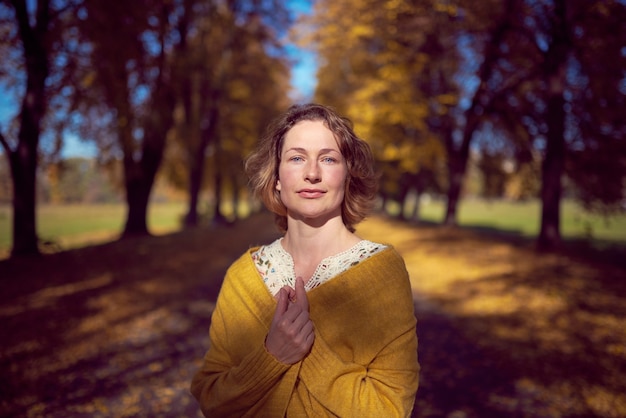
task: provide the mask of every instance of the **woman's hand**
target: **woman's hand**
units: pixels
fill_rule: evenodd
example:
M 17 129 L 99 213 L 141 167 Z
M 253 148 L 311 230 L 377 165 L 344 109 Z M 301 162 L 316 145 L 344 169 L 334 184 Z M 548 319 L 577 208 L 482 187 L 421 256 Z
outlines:
M 294 364 L 303 359 L 310 350 L 315 338 L 313 324 L 309 317 L 309 306 L 303 279 L 298 277 L 296 281 L 295 291 L 289 288 L 283 288 L 279 291 L 277 306 L 265 343 L 267 351 L 279 361 L 286 364 Z

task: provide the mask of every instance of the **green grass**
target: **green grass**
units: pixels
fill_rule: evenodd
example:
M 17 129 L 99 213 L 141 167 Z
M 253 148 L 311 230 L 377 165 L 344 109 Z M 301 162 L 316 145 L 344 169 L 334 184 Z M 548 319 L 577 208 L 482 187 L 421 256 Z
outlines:
M 539 201 L 532 201 L 520 203 L 501 201 L 492 202 L 472 200 L 462 202 L 459 211 L 459 223 L 464 226 L 477 226 L 515 232 L 528 237 L 534 237 L 540 232 L 541 212 L 541 206 Z M 606 219 L 601 216 L 588 213 L 573 201 L 563 201 L 561 207 L 561 234 L 566 239 L 591 239 L 615 242 L 626 242 L 626 214 Z
M 541 205 L 539 201 L 516 202 L 501 200 L 494 200 L 466 199 L 461 201 L 458 210 L 458 222 L 460 226 L 492 229 L 515 233 L 527 237 L 535 237 L 539 233 L 541 218 Z M 626 243 L 626 214 L 605 219 L 601 216 L 588 213 L 573 201 L 563 201 L 561 207 L 561 234 L 566 239 L 591 239 L 601 241 L 620 243 Z M 428 222 L 439 223 L 443 220 L 447 204 L 442 200 L 432 200 L 420 204 L 420 219 Z M 398 210 L 392 206 L 391 211 Z
M 60 248 L 67 249 L 114 240 L 122 230 L 126 211 L 125 206 L 121 204 L 109 205 L 42 205 L 37 210 L 38 233 L 42 240 L 51 242 Z M 539 231 L 541 206 L 538 201 L 518 203 L 513 202 L 466 199 L 460 203 L 458 218 L 461 226 L 495 229 L 508 232 L 514 232 L 527 237 L 535 237 Z M 565 239 L 592 239 L 596 241 L 615 243 L 626 243 L 626 214 L 608 219 L 587 213 L 572 201 L 565 201 L 562 205 L 562 217 L 561 232 Z M 162 203 L 150 205 L 147 225 L 153 234 L 163 234 L 175 231 L 180 229 L 180 220 L 186 211 L 185 203 Z M 0 259 L 8 256 L 11 244 L 11 208 L 5 205 L 0 207 Z M 420 205 L 421 219 L 439 224 L 445 212 L 445 202 L 433 200 Z
M 112 204 L 90 205 L 76 204 L 78 205 L 41 205 L 37 211 L 37 222 L 38 234 L 41 240 L 50 242 L 61 248 L 66 249 L 109 241 L 117 238 L 123 229 L 126 213 L 126 207 L 122 204 Z M 148 227 L 151 232 L 158 235 L 180 230 L 180 221 L 186 210 L 184 203 L 151 204 L 148 213 Z M 8 206 L 0 206 L 0 259 L 8 256 L 12 242 L 11 231 L 12 209 Z

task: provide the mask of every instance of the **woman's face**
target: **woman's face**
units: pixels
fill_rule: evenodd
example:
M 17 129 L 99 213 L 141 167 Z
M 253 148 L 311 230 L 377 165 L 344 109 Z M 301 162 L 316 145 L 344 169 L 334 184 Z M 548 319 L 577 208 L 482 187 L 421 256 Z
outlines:
M 286 206 L 288 217 L 299 220 L 325 220 L 341 215 L 341 207 L 344 197 L 347 172 L 347 166 L 332 132 L 324 125 L 323 121 L 301 121 L 294 125 L 285 136 L 279 166 L 279 178 L 275 187 L 280 193 L 282 203 Z

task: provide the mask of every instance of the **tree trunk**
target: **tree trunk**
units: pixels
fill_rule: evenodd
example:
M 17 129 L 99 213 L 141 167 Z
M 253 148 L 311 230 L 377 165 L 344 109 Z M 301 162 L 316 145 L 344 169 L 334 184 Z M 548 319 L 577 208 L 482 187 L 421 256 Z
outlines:
M 127 193 L 126 198 L 128 209 L 126 224 L 122 236 L 124 237 L 140 235 L 149 235 L 149 231 L 147 225 L 147 218 L 150 196 L 157 172 L 160 165 L 164 149 L 166 132 L 161 134 L 161 138 L 146 138 L 145 141 L 148 145 L 149 150 L 144 149 L 144 153 L 140 163 L 133 161 L 125 161 L 126 189 Z
M 19 32 L 24 50 L 24 58 L 26 69 L 26 89 L 20 115 L 20 127 L 16 151 L 11 152 L 5 144 L 9 158 L 13 180 L 13 241 L 12 256 L 31 255 L 39 254 L 36 226 L 36 181 L 37 155 L 41 124 L 46 108 L 46 101 L 45 82 L 49 73 L 49 61 L 47 46 L 48 25 L 50 17 L 49 10 L 49 5 L 47 1 L 39 1 L 37 5 L 35 27 L 31 26 L 30 20 L 25 1 L 13 1 L 18 22 Z
M 457 213 L 458 205 L 461 195 L 464 177 L 469 157 L 469 152 L 471 140 L 474 132 L 477 127 L 478 123 L 471 114 L 468 114 L 466 125 L 464 131 L 463 141 L 459 149 L 455 153 L 452 145 L 448 145 L 449 154 L 448 159 L 449 186 L 447 198 L 447 206 L 444 221 L 444 225 L 449 226 L 457 226 Z M 452 138 L 448 141 L 452 142 Z
M 515 14 L 516 0 L 508 0 L 504 6 L 504 11 L 500 21 L 493 29 L 487 42 L 485 55 L 478 73 L 480 84 L 475 93 L 470 106 L 465 113 L 466 121 L 464 129 L 462 142 L 459 149 L 455 149 L 453 140 L 450 135 L 446 142 L 448 153 L 449 186 L 447 207 L 444 222 L 446 226 L 457 226 L 457 209 L 462 189 L 463 181 L 469 157 L 470 144 L 475 130 L 479 128 L 481 115 L 485 113 L 496 93 L 488 85 L 501 53 L 500 48 L 506 34 L 511 28 L 510 22 Z
M 548 124 L 546 151 L 542 166 L 542 181 L 541 198 L 542 202 L 541 227 L 537 242 L 537 249 L 542 250 L 550 250 L 558 248 L 561 242 L 560 227 L 560 203 L 562 191 L 561 178 L 563 172 L 565 147 L 564 132 L 564 100 L 562 95 L 549 98 L 547 110 Z
M 395 218 L 405 221 L 409 220 L 405 214 L 407 206 L 407 199 L 410 190 L 410 186 L 405 178 L 401 178 L 400 185 L 400 189 L 398 193 L 398 201 L 400 209 Z
M 458 156 L 449 155 L 448 169 L 449 175 L 449 187 L 447 197 L 447 202 L 446 211 L 443 224 L 449 226 L 457 226 L 457 210 L 462 188 L 463 179 L 465 174 L 465 169 L 466 163 L 462 162 L 462 157 Z
M 30 139 L 20 139 L 17 150 L 10 155 L 10 163 L 13 182 L 13 244 L 11 256 L 35 255 L 39 254 L 38 241 L 36 230 L 36 182 L 37 148 L 39 133 L 33 133 Z
M 419 186 L 415 188 L 415 199 L 413 207 L 409 219 L 414 222 L 419 222 L 421 217 L 421 199 L 422 193 L 419 187 Z
M 153 108 L 156 110 L 147 120 L 145 126 L 145 132 L 142 145 L 142 153 L 140 162 L 135 161 L 131 152 L 125 152 L 124 163 L 126 183 L 128 211 L 126 223 L 122 237 L 137 235 L 148 235 L 147 214 L 151 191 L 164 154 L 167 133 L 173 124 L 173 106 L 174 100 L 168 86 L 159 85 L 156 90 Z
M 192 162 L 198 158 L 197 156 L 189 156 L 192 163 L 189 172 L 189 193 L 188 198 L 189 198 L 187 215 L 185 215 L 184 222 L 184 227 L 194 227 L 198 225 L 198 209 L 199 195 L 201 187 L 202 173 L 204 168 L 204 164 L 200 164 L 197 162 Z M 204 156 L 202 156 L 203 160 Z
M 144 130 L 140 160 L 136 162 L 132 150 L 132 134 L 128 128 L 124 128 L 125 141 L 127 145 L 124 151 L 124 167 L 126 171 L 126 184 L 128 211 L 126 224 L 122 236 L 126 237 L 136 235 L 148 235 L 147 215 L 150 196 L 158 170 L 162 162 L 168 131 L 173 127 L 175 98 L 165 59 L 164 25 L 165 17 L 161 22 L 162 27 L 160 32 L 161 50 L 159 57 L 158 74 L 150 104 L 152 111 L 145 119 L 143 124 Z M 122 105 L 129 106 L 128 99 Z M 125 114 L 132 114 L 130 110 Z
M 125 157 L 125 173 L 126 179 L 125 183 L 127 207 L 128 209 L 126 221 L 122 237 L 142 235 L 148 235 L 149 233 L 147 226 L 147 213 L 150 191 L 152 183 L 148 184 L 144 174 L 139 167 L 139 164 L 133 161 L 127 162 Z
M 188 160 L 190 161 L 189 180 L 189 200 L 188 211 L 185 217 L 185 227 L 193 227 L 198 225 L 198 215 L 197 208 L 199 200 L 199 194 L 202 189 L 202 184 L 204 176 L 206 158 L 205 156 L 207 148 L 214 138 L 217 126 L 217 121 L 219 116 L 219 112 L 217 105 L 218 96 L 214 94 L 213 103 L 206 123 L 206 127 L 202 130 L 198 148 L 194 150 L 191 146 L 188 150 Z
M 240 197 L 240 189 L 238 180 L 237 176 L 233 173 L 231 173 L 232 196 L 233 208 L 233 221 L 236 222 L 239 218 L 239 209 L 241 204 Z
M 219 167 L 216 167 L 215 176 L 215 210 L 213 219 L 212 223 L 216 225 L 224 225 L 228 223 L 227 218 L 223 214 L 221 208 L 221 204 L 223 201 L 223 192 L 222 194 L 223 186 L 223 177 Z
M 548 86 L 546 114 L 547 127 L 545 156 L 542 165 L 542 186 L 541 195 L 542 203 L 541 228 L 536 244 L 538 250 L 551 250 L 556 249 L 561 245 L 560 226 L 560 203 L 562 191 L 561 178 L 564 169 L 565 147 L 564 129 L 565 123 L 564 95 L 565 85 L 565 72 L 567 57 L 570 46 L 567 33 L 565 4 L 565 0 L 556 0 L 555 5 L 554 17 L 551 29 L 551 42 L 545 55 L 544 68 L 544 73 Z

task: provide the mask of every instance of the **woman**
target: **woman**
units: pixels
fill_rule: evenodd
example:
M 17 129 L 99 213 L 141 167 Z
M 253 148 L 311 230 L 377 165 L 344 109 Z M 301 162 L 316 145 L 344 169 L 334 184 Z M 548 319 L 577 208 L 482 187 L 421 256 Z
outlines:
M 372 417 L 410 416 L 418 383 L 417 341 L 411 289 L 404 261 L 392 247 L 364 240 L 354 234 L 354 226 L 366 216 L 374 199 L 377 185 L 372 155 L 368 145 L 354 134 L 350 122 L 325 106 L 309 104 L 291 107 L 272 127 L 245 164 L 253 189 L 276 216 L 277 225 L 285 235 L 273 243 L 246 251 L 228 270 L 211 320 L 210 345 L 201 368 L 193 378 L 191 389 L 206 417 L 246 416 L 287 417 L 311 416 Z

